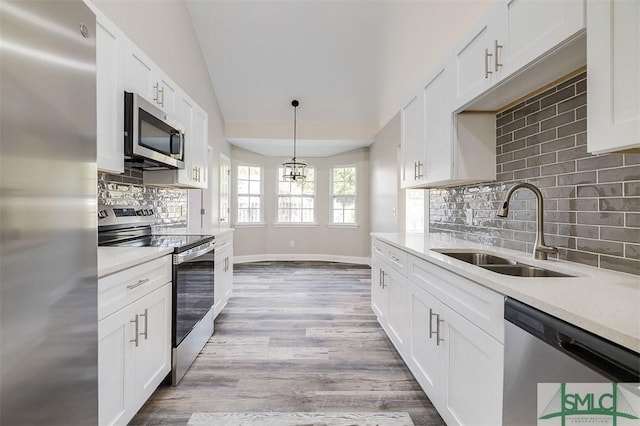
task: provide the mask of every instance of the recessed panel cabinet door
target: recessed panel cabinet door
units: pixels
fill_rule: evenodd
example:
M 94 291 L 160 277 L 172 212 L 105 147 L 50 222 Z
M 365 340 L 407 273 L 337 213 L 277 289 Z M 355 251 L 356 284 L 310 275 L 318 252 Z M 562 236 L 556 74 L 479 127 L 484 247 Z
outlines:
M 445 64 L 438 68 L 424 88 L 425 120 L 425 180 L 429 183 L 446 181 L 452 179 L 453 167 L 453 141 L 452 136 L 453 120 L 450 105 L 450 74 L 448 66 Z
M 136 345 L 130 341 L 135 338 L 135 330 L 130 321 L 135 315 L 130 307 L 122 309 L 103 319 L 98 323 L 99 345 L 98 351 L 99 419 L 99 425 L 125 424 L 133 415 L 130 402 L 134 397 L 134 379 L 133 352 Z
M 385 288 L 388 292 L 388 306 L 387 327 L 388 335 L 400 353 L 405 353 L 405 349 L 409 326 L 409 313 L 407 308 L 408 294 L 408 280 L 390 268 L 384 269 L 384 278 Z
M 443 340 L 440 345 L 445 345 L 443 368 L 447 375 L 446 382 L 445 409 L 439 411 L 448 425 L 502 425 L 502 398 L 504 346 L 493 338 L 442 303 L 440 315 L 441 322 L 440 333 Z
M 436 407 L 440 406 L 444 390 L 441 380 L 445 376 L 442 374 L 441 353 L 446 349 L 438 344 L 437 337 L 439 301 L 429 293 L 416 284 L 409 282 L 409 309 L 410 321 L 409 360 L 415 377 Z
M 588 0 L 587 5 L 587 138 L 587 148 L 590 153 L 605 153 L 640 147 L 640 2 L 636 0 Z
M 527 65 L 532 61 L 552 49 L 560 43 L 581 31 L 585 26 L 584 0 L 562 0 L 546 1 L 524 0 L 502 0 L 501 7 L 505 9 L 506 23 L 506 40 L 503 44 L 498 39 L 498 47 L 494 49 L 498 65 L 503 64 L 506 76 Z
M 99 170 L 118 174 L 124 171 L 123 137 L 124 125 L 124 46 L 122 36 L 114 25 L 105 20 L 97 19 L 96 24 L 96 83 L 97 91 L 96 95 L 97 131 L 97 166 Z
M 126 49 L 125 60 L 125 89 L 130 92 L 140 95 L 150 102 L 156 104 L 158 93 L 158 88 L 155 84 L 153 73 L 153 66 L 150 60 L 129 41 Z
M 421 89 L 415 95 L 401 110 L 401 142 L 402 158 L 401 183 L 402 187 L 410 187 L 420 183 L 420 166 L 424 167 L 424 106 L 424 94 Z
M 371 283 L 372 288 L 371 301 L 372 309 L 378 318 L 378 320 L 385 328 L 386 326 L 388 310 L 388 291 L 383 281 L 381 264 L 373 261 L 371 272 L 372 270 Z
M 133 310 L 138 316 L 138 345 L 135 349 L 135 386 L 137 393 L 136 399 L 139 403 L 138 408 L 150 397 L 153 392 L 171 370 L 171 284 L 168 283 L 133 304 Z

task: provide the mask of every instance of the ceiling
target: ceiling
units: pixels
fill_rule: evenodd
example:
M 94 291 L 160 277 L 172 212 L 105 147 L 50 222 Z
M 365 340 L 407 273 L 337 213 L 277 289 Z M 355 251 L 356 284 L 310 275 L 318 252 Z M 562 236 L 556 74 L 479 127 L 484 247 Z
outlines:
M 426 1 L 372 0 L 186 0 L 225 122 L 225 133 L 230 143 L 265 155 L 276 156 L 290 156 L 293 119 L 292 99 L 299 99 L 298 118 L 299 155 L 308 157 L 332 155 L 371 144 L 376 133 L 391 116 L 383 107 L 399 110 L 401 101 L 411 93 L 409 89 L 425 76 L 423 68 L 435 66 L 428 55 L 416 55 L 416 47 L 441 56 L 449 46 L 450 33 L 468 21 L 477 19 L 475 4 L 483 5 L 492 0 L 432 0 Z M 446 19 L 456 13 L 462 17 L 458 20 Z M 389 64 L 398 66 L 391 73 Z M 390 93 L 394 102 L 387 101 Z

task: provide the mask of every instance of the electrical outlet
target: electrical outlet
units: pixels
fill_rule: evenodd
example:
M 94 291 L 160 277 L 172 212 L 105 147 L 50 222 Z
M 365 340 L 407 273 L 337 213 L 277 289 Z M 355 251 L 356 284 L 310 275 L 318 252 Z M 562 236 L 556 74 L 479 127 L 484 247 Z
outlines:
M 291 248 L 295 247 L 295 241 L 293 240 L 290 241 L 290 246 Z

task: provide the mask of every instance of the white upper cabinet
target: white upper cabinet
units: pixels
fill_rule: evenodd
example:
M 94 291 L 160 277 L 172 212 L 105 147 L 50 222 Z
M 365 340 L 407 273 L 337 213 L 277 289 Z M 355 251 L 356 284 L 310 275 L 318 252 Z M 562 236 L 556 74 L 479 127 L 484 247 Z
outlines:
M 401 110 L 401 147 L 402 155 L 401 186 L 404 188 L 418 185 L 422 183 L 422 172 L 425 163 L 424 142 L 424 94 L 423 90 L 419 90 L 408 102 Z
M 118 28 L 99 14 L 96 19 L 96 84 L 97 90 L 96 94 L 97 132 L 97 168 L 102 171 L 118 174 L 124 171 L 123 139 L 124 119 L 124 46 L 123 37 Z
M 485 112 L 453 114 L 451 107 L 451 92 L 452 76 L 450 64 L 446 60 L 429 77 L 418 92 L 402 110 L 401 133 L 403 175 L 402 188 L 424 188 L 490 180 L 495 179 L 495 114 Z
M 427 183 L 446 181 L 452 178 L 453 164 L 452 152 L 453 148 L 452 130 L 453 126 L 450 97 L 450 73 L 446 64 L 437 68 L 426 84 L 423 91 L 424 95 L 425 151 L 425 167 L 423 179 Z
M 589 152 L 601 153 L 640 148 L 640 2 L 636 0 L 588 0 L 587 27 L 587 147 Z
M 136 46 L 130 41 L 127 42 L 125 57 L 125 89 L 130 92 L 136 93 L 155 105 L 169 115 L 174 115 L 176 110 L 177 85 L 158 67 Z
M 185 136 L 184 169 L 173 170 L 144 171 L 143 179 L 146 184 L 174 186 L 189 188 L 208 188 L 208 157 L 207 153 L 208 117 L 207 113 L 182 91 L 176 91 L 175 116 L 185 128 Z
M 550 1 L 528 0 L 501 0 L 498 9 L 497 17 L 503 22 L 504 33 L 504 39 L 497 39 L 497 46 L 494 50 L 494 69 L 504 67 L 504 75 L 509 75 L 521 69 L 537 58 L 543 55 L 565 40 L 570 38 L 585 28 L 585 21 L 584 0 L 560 0 Z
M 505 37 L 500 17 L 501 8 L 494 7 L 482 20 L 476 28 L 470 33 L 456 46 L 451 54 L 451 65 L 454 72 L 455 79 L 453 87 L 453 106 L 457 107 L 465 104 L 485 91 L 499 80 L 503 71 L 502 67 L 496 66 L 495 58 L 496 41 Z
M 455 77 L 453 88 L 453 110 L 460 110 L 501 82 L 535 63 L 581 33 L 585 27 L 585 13 L 584 0 L 564 0 L 550 1 L 528 0 L 499 0 L 475 29 L 462 40 L 453 50 L 450 58 Z M 519 93 L 517 88 L 510 88 L 505 92 L 513 94 L 513 98 L 506 101 L 511 102 L 535 89 L 560 77 L 554 74 L 558 69 L 565 74 L 573 69 L 564 70 L 563 58 L 559 57 L 533 72 L 532 83 L 538 87 L 528 87 L 526 78 L 515 86 L 521 86 L 525 93 Z M 581 56 L 571 52 L 564 61 L 570 69 Z M 548 82 L 543 78 L 548 74 Z

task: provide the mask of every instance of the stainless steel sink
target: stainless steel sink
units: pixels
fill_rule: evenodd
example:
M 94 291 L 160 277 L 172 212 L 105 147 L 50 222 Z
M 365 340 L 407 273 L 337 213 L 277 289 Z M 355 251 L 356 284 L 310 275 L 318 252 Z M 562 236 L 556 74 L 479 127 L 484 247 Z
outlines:
M 515 265 L 478 265 L 485 269 L 502 274 L 520 277 L 573 277 L 570 275 L 546 269 L 536 267 L 524 264 L 517 264 Z
M 475 252 L 455 252 L 457 253 L 449 252 L 444 253 L 440 252 L 446 255 L 471 264 L 478 265 L 516 265 L 518 262 L 501 257 L 493 255 L 483 253 Z
M 452 252 L 445 250 L 433 250 L 445 255 L 482 268 L 487 270 L 505 275 L 520 277 L 573 277 L 575 276 L 526 264 L 510 259 L 475 251 L 463 252 Z

